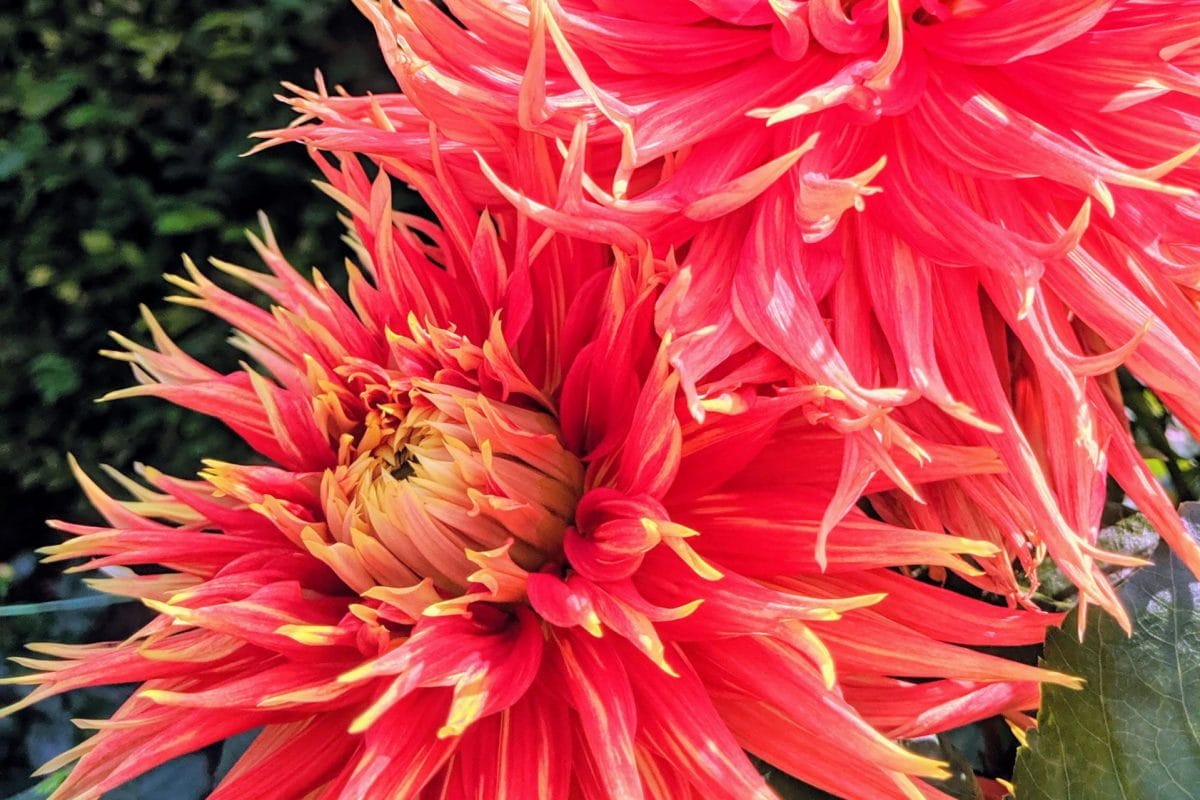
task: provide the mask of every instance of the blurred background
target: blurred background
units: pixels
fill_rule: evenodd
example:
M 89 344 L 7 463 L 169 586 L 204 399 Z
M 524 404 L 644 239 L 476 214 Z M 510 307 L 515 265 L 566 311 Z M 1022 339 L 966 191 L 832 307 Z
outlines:
M 0 384 L 0 659 L 19 653 L 27 641 L 83 642 L 121 638 L 146 619 L 138 604 L 108 605 L 57 565 L 38 567 L 35 549 L 58 540 L 43 524 L 47 517 L 98 523 L 72 479 L 65 458 L 71 452 L 94 477 L 103 463 L 126 471 L 141 461 L 182 477 L 195 474 L 200 459 L 214 454 L 233 461 L 246 452 L 220 424 L 149 399 L 95 405 L 94 398 L 131 383 L 128 365 L 98 357 L 111 329 L 145 340 L 137 304 L 149 304 L 171 335 L 197 358 L 220 368 L 233 367 L 226 326 L 189 309 L 165 304 L 163 272 L 177 272 L 182 252 L 201 263 L 211 255 L 258 267 L 243 234 L 260 208 L 268 212 L 284 249 L 299 268 L 320 264 L 333 279 L 344 256 L 334 205 L 309 183 L 316 174 L 302 148 L 278 148 L 244 159 L 249 131 L 286 125 L 292 115 L 272 97 L 283 79 L 311 87 L 314 68 L 353 92 L 394 90 L 368 25 L 346 0 L 215 0 L 202 4 L 165 0 L 17 0 L 0 12 Z M 32 770 L 83 738 L 69 720 L 107 716 L 127 691 L 119 687 L 56 698 L 0 723 L 0 799 L 45 797 L 58 778 L 31 779 Z M 1145 456 L 1178 500 L 1195 499 L 1200 489 L 1196 444 L 1177 428 L 1154 396 L 1124 374 L 1121 386 Z M 105 798 L 191 800 L 204 797 L 248 740 L 244 738 L 178 759 Z M 957 741 L 980 773 L 1009 775 L 1014 742 L 997 720 L 964 729 Z M 1129 514 L 1114 486 L 1109 523 Z M 21 696 L 14 687 L 0 687 L 0 707 Z M 21 669 L 4 662 L 0 677 Z
M 201 4 L 179 0 L 20 0 L 0 6 L 0 313 L 0 605 L 0 658 L 18 653 L 25 641 L 82 641 L 123 637 L 143 620 L 137 603 L 99 608 L 77 576 L 63 576 L 60 565 L 39 568 L 33 549 L 57 541 L 42 521 L 50 517 L 97 523 L 65 465 L 68 451 L 93 475 L 103 463 L 126 470 L 140 460 L 177 475 L 192 476 L 205 455 L 241 452 L 222 425 L 148 399 L 96 405 L 94 398 L 130 383 L 129 366 L 97 356 L 111 329 L 145 339 L 137 304 L 148 303 L 174 338 L 201 360 L 228 368 L 227 328 L 199 313 L 161 302 L 170 288 L 160 276 L 178 270 L 184 251 L 200 262 L 212 255 L 258 268 L 243 234 L 261 208 L 269 213 L 281 242 L 297 267 L 320 265 L 335 273 L 344 256 L 333 204 L 309 183 L 316 173 L 302 148 L 277 148 L 250 158 L 238 158 L 249 147 L 248 132 L 286 125 L 293 115 L 273 98 L 282 79 L 311 87 L 315 68 L 355 92 L 394 88 L 377 52 L 372 29 L 344 0 L 214 0 Z M 69 718 L 106 716 L 124 694 L 118 690 L 55 699 L 0 723 L 0 799 L 22 794 L 34 784 L 29 772 L 82 737 Z M 220 767 L 220 749 L 178 762 L 111 798 L 203 797 Z M 17 690 L 0 686 L 0 707 L 17 698 Z M 21 669 L 5 663 L 0 676 Z

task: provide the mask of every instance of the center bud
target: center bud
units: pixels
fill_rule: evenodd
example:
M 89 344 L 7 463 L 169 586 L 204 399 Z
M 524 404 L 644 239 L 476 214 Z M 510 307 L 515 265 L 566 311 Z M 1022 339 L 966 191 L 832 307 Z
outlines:
M 325 381 L 328 390 L 317 398 L 317 415 L 339 444 L 337 466 L 325 472 L 321 484 L 323 523 L 310 523 L 300 535 L 308 551 L 326 563 L 356 592 L 419 616 L 431 606 L 457 607 L 483 584 L 504 582 L 503 575 L 514 575 L 513 586 L 499 587 L 490 598 L 516 599 L 524 595 L 522 575 L 562 561 L 563 538 L 582 492 L 584 465 L 563 443 L 557 420 L 547 401 L 509 361 L 493 363 L 482 348 L 453 332 L 414 326 L 412 336 L 390 336 L 392 353 L 386 366 L 355 360 L 337 371 L 341 382 Z
M 373 476 L 365 488 L 366 507 L 377 539 L 418 575 L 431 578 L 440 590 L 465 591 L 478 565 L 466 553 L 495 550 L 512 541 L 507 555 L 524 570 L 535 571 L 562 552 L 563 535 L 579 499 L 583 473 L 581 462 L 563 446 L 555 418 L 549 413 L 491 399 L 477 391 L 417 380 L 408 394 L 410 404 L 391 440 L 380 444 Z

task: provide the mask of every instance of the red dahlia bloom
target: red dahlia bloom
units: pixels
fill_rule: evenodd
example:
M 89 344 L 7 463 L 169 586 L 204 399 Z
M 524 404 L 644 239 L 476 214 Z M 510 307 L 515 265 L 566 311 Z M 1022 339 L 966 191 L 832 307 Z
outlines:
M 965 648 L 1036 643 L 1057 615 L 995 607 L 891 570 L 924 563 L 971 575 L 997 548 L 977 541 L 875 520 L 852 510 L 831 530 L 825 571 L 814 558 L 820 519 L 834 492 L 843 438 L 810 421 L 822 398 L 768 358 L 730 358 L 695 379 L 706 415 L 696 421 L 667 361 L 673 342 L 654 335 L 654 314 L 671 313 L 677 264 L 552 233 L 512 206 L 477 212 L 435 158 L 433 174 L 396 161 L 383 164 L 425 191 L 441 225 L 392 210 L 388 174 L 370 181 L 355 158 L 322 163 L 328 186 L 354 220 L 348 303 L 320 277 L 306 282 L 288 265 L 271 234 L 256 244 L 271 273 L 215 264 L 273 299 L 269 312 L 226 292 L 189 263 L 177 301 L 210 311 L 236 327 L 233 342 L 252 362 L 226 375 L 192 360 L 148 317 L 154 348 L 118 337 L 141 384 L 112 396 L 155 396 L 222 419 L 270 462 L 256 466 L 210 461 L 196 481 L 143 471 L 144 485 L 120 478 L 132 500 L 113 500 L 81 472 L 80 479 L 108 526 L 54 523 L 73 538 L 48 550 L 50 560 L 88 558 L 80 569 L 105 569 L 96 588 L 142 599 L 158 616 L 123 643 L 30 646 L 48 658 L 18 660 L 36 673 L 7 681 L 36 687 L 12 710 L 77 687 L 133 681 L 141 685 L 111 720 L 84 723 L 98 732 L 45 767 L 79 761 L 54 798 L 93 798 L 168 759 L 261 725 L 252 746 L 211 796 L 215 800 L 410 798 L 771 798 L 744 749 L 846 798 L 946 797 L 920 780 L 944 769 L 894 743 L 1001 712 L 1019 723 L 1038 700 L 1037 681 L 1072 679 Z M 923 467 L 904 461 L 913 478 L 931 485 L 999 467 L 986 449 L 920 442 L 935 458 Z M 515 163 L 548 181 L 546 140 L 523 136 Z
M 1095 562 L 1120 559 L 1096 549 L 1106 476 L 1111 474 L 1199 575 L 1200 555 L 1135 449 L 1122 410 L 1113 370 L 1124 364 L 1194 431 L 1200 430 L 1200 319 L 1196 312 L 1200 172 L 1192 159 L 1200 145 L 1200 5 L 1176 0 L 703 0 L 450 0 L 454 21 L 425 0 L 360 2 L 377 27 L 387 61 L 405 94 L 366 99 L 300 92 L 293 104 L 316 123 L 266 136 L 426 164 L 430 137 L 477 204 L 506 198 L 552 229 L 630 247 L 643 236 L 680 259 L 663 298 L 684 298 L 659 311 L 658 330 L 674 334 L 668 350 L 697 419 L 705 412 L 702 377 L 729 356 L 760 344 L 825 395 L 825 422 L 848 437 L 839 491 L 824 520 L 828 528 L 880 471 L 906 490 L 875 498 L 875 509 L 894 522 L 977 537 L 1003 549 L 978 585 L 1025 602 L 1031 588 L 1012 572 L 1015 560 L 1029 579 L 1046 551 L 1091 601 L 1126 619 Z M 923 461 L 934 456 L 913 437 L 995 449 L 1005 470 L 919 490 L 907 484 L 895 448 Z M 523 130 L 560 140 L 560 190 L 550 203 L 539 181 L 517 169 L 508 148 Z

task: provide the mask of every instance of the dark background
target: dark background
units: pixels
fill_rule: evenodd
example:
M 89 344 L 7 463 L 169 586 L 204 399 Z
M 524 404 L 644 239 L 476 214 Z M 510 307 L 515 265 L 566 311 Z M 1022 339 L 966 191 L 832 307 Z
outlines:
M 161 302 L 170 289 L 160 276 L 179 271 L 181 252 L 201 263 L 211 255 L 259 268 L 242 232 L 266 209 L 285 250 L 299 268 L 320 265 L 335 273 L 344 255 L 334 205 L 309 183 L 317 174 L 302 147 L 281 147 L 244 159 L 249 131 L 286 125 L 293 114 L 273 98 L 282 79 L 312 87 L 314 68 L 354 92 L 394 88 L 378 53 L 373 32 L 348 1 L 336 0 L 219 0 L 202 4 L 172 0 L 23 0 L 0 9 L 0 602 L 11 614 L 0 618 L 0 658 L 18 653 L 24 641 L 83 641 L 121 637 L 142 621 L 136 604 L 94 608 L 85 598 L 56 611 L 15 615 L 13 606 L 87 596 L 77 577 L 62 576 L 61 564 L 38 568 L 33 549 L 56 541 L 44 518 L 98 522 L 69 475 L 64 456 L 70 451 L 93 476 L 106 463 L 126 471 L 139 460 L 180 476 L 194 475 L 203 456 L 236 456 L 239 446 L 221 425 L 148 398 L 96 405 L 94 398 L 132 382 L 128 365 L 97 356 L 112 329 L 145 340 L 137 304 L 146 302 L 183 347 L 205 362 L 231 367 L 226 326 L 192 310 Z M 55 699 L 0 722 L 0 799 L 34 785 L 29 772 L 81 738 L 68 719 L 106 715 L 123 694 L 117 689 Z M 169 797 L 175 800 L 204 796 L 220 760 L 220 749 L 178 762 L 155 779 L 172 788 L 164 795 L 152 781 L 108 797 Z M 17 689 L 0 686 L 0 707 L 17 698 Z M 0 676 L 21 669 L 4 663 Z

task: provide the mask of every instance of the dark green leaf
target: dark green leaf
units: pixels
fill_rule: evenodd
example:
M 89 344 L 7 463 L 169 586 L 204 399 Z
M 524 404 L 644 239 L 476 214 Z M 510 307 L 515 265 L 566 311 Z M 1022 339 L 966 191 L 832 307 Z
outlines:
M 14 175 L 27 163 L 28 159 L 27 153 L 6 142 L 0 142 L 0 180 L 5 180 Z
M 10 797 L 5 800 L 43 800 L 49 797 L 66 778 L 69 774 L 69 768 L 64 768 L 55 772 L 28 789 Z
M 1122 598 L 1134 621 L 1134 636 L 1129 639 L 1111 619 L 1094 610 L 1089 614 L 1087 635 L 1081 644 L 1074 635 L 1075 611 L 1060 631 L 1051 631 L 1046 644 L 1045 660 L 1047 667 L 1086 678 L 1086 689 L 1076 692 L 1051 685 L 1045 688 L 1038 730 L 1030 735 L 1030 745 L 1019 752 L 1015 776 L 1019 800 L 1200 800 L 1200 608 L 1200 584 L 1174 555 L 1161 546 L 1152 565 L 1137 572 L 1121 588 Z M 1194 536 L 1200 524 L 1200 504 L 1188 503 L 1181 508 Z
M 61 355 L 54 353 L 42 353 L 32 360 L 29 370 L 33 384 L 45 403 L 52 403 L 61 398 L 77 391 L 81 385 L 81 379 L 73 363 Z
M 26 122 L 19 126 L 0 142 L 0 181 L 18 175 L 46 147 L 48 135 L 44 126 L 37 122 Z
M 1134 514 L 1100 530 L 1098 545 L 1104 550 L 1148 559 L 1152 558 L 1160 539 L 1156 532 L 1145 517 L 1139 514 Z
M 929 781 L 934 786 L 957 800 L 983 800 L 983 795 L 975 776 L 971 761 L 945 736 L 928 736 L 920 739 L 910 740 L 904 743 L 907 748 L 924 756 L 946 762 L 952 774 L 943 781 Z
M 81 232 L 80 237 L 80 242 L 85 252 L 94 256 L 109 253 L 115 248 L 116 244 L 111 234 L 104 230 L 94 229 Z
M 1151 558 L 1159 541 L 1158 535 L 1143 515 L 1135 513 L 1101 529 L 1097 546 L 1107 551 L 1147 559 Z M 1049 558 L 1038 567 L 1039 595 L 1046 600 L 1062 600 L 1072 598 L 1078 593 L 1073 582 L 1064 576 Z M 1109 571 L 1109 577 L 1117 583 L 1129 576 L 1129 568 L 1121 567 Z
M 199 205 L 188 205 L 161 214 L 155 221 L 155 231 L 160 234 L 167 235 L 186 234 L 220 225 L 223 220 L 222 215 L 214 209 Z
M 17 87 L 20 94 L 19 111 L 26 119 L 41 119 L 68 100 L 78 86 L 82 75 L 75 71 L 66 71 L 47 79 L 37 78 L 27 72 L 19 72 L 17 76 Z
M 70 109 L 63 117 L 64 126 L 73 130 L 91 125 L 104 118 L 106 110 L 103 106 L 93 103 L 85 103 Z

